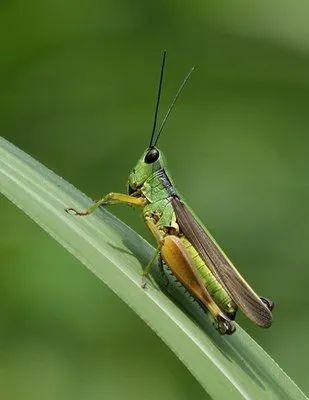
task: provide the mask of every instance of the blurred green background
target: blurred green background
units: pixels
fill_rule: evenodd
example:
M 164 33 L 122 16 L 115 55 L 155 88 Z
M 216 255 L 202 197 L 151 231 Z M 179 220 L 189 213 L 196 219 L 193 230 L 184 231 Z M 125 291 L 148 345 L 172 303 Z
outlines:
M 129 171 L 147 144 L 150 132 L 162 49 L 169 50 L 161 111 L 165 111 L 181 79 L 193 64 L 196 71 L 168 123 L 160 143 L 177 186 L 248 280 L 261 295 L 269 296 L 277 303 L 273 328 L 263 331 L 240 316 L 238 320 L 305 392 L 309 390 L 307 374 L 309 314 L 308 284 L 309 192 L 308 148 L 309 142 L 309 46 L 308 3 L 277 0 L 255 2 L 202 0 L 193 2 L 158 1 L 36 0 L 30 2 L 3 0 L 0 6 L 0 129 L 2 135 L 95 199 L 110 191 L 122 191 Z M 145 399 L 205 399 L 205 393 L 176 357 L 135 314 L 70 255 L 7 200 L 1 196 L 0 277 L 0 399 L 132 399 L 138 397 Z M 113 208 L 115 213 L 149 239 L 138 213 L 126 208 Z

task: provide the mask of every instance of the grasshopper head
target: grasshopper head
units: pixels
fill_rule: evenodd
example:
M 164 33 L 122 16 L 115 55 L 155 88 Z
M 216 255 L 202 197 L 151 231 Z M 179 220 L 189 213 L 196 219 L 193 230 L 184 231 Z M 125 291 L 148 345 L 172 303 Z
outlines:
M 193 67 L 186 76 L 179 88 L 158 130 L 156 129 L 157 123 L 157 119 L 159 107 L 165 62 L 166 55 L 166 51 L 164 51 L 162 60 L 161 69 L 158 92 L 154 117 L 153 127 L 149 146 L 140 159 L 135 167 L 129 175 L 128 184 L 128 193 L 132 194 L 142 187 L 142 186 L 149 177 L 159 170 L 164 168 L 164 164 L 165 164 L 163 156 L 156 146 L 159 138 L 167 120 L 182 90 L 194 69 Z
M 129 175 L 128 182 L 128 193 L 131 194 L 138 190 L 151 175 L 160 169 L 164 168 L 164 164 L 162 152 L 159 151 L 157 147 L 151 146 L 145 151 Z

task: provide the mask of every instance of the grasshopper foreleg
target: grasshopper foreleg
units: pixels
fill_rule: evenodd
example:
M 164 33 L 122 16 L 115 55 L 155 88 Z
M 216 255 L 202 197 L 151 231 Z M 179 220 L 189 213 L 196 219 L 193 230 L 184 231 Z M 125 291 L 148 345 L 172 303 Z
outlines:
M 140 207 L 144 206 L 147 202 L 145 198 L 141 197 L 134 197 L 129 195 L 118 193 L 109 193 L 101 199 L 95 202 L 94 204 L 84 211 L 78 211 L 73 208 L 68 208 L 64 211 L 79 216 L 85 216 L 89 215 L 95 211 L 99 207 L 105 205 L 120 204 L 124 204 Z

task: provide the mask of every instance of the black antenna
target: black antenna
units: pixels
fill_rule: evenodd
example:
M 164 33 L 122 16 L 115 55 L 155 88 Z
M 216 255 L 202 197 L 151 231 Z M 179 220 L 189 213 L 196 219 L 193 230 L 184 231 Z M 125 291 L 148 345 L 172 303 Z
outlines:
M 158 132 L 155 140 L 153 144 L 154 146 L 156 145 L 160 135 L 170 114 L 178 98 L 187 82 L 191 75 L 194 70 L 194 67 L 192 67 L 184 79 L 177 92 L 162 122 Z
M 163 52 L 163 56 L 162 60 L 160 76 L 159 86 L 158 90 L 157 99 L 154 117 L 154 119 L 151 137 L 149 147 L 153 147 L 154 146 L 154 142 L 153 144 L 156 128 L 157 118 L 160 100 L 161 94 L 162 85 L 164 69 L 166 56 L 167 53 L 165 49 Z

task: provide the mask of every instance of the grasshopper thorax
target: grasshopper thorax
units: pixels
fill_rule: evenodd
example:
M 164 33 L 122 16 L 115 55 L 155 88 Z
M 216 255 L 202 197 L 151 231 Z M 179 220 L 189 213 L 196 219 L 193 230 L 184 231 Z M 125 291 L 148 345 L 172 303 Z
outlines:
M 142 187 L 146 180 L 158 171 L 164 169 L 164 158 L 162 153 L 157 147 L 151 146 L 144 152 L 142 156 L 139 160 L 136 165 L 132 170 L 129 175 L 128 182 L 128 190 L 129 194 L 135 193 L 138 189 Z

